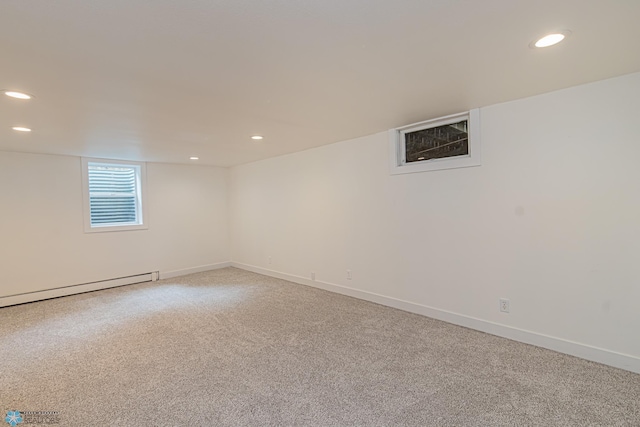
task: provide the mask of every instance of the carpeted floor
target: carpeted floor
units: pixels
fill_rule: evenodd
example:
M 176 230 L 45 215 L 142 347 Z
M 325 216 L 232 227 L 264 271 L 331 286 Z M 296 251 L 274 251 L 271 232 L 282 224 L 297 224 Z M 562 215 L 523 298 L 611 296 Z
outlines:
M 60 411 L 60 426 L 155 426 L 296 425 L 339 426 L 640 426 L 640 375 L 627 372 L 367 302 L 231 268 L 0 309 L 0 409 L 28 411 Z

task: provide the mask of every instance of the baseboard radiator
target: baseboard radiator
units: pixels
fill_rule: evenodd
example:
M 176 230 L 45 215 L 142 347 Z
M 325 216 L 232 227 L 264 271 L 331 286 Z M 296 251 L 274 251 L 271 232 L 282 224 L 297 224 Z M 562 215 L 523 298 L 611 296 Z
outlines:
M 0 307 L 8 306 L 48 299 L 75 294 L 139 283 L 154 281 L 159 280 L 159 271 L 144 273 L 129 276 L 98 281 L 43 290 L 5 296 L 0 296 Z

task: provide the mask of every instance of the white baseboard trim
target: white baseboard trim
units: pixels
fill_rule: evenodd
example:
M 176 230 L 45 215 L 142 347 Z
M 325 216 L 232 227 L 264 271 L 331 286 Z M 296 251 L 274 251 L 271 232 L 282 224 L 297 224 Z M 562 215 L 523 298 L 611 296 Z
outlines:
M 231 261 L 231 266 L 242 269 L 304 285 L 322 289 L 391 307 L 451 323 L 498 336 L 544 348 L 640 374 L 640 358 L 555 337 L 492 322 L 415 303 L 369 292 L 334 284 L 319 281 L 315 281 L 302 277 Z
M 139 283 L 152 281 L 156 273 L 154 272 L 120 278 L 93 282 L 84 284 L 74 285 L 39 291 L 0 297 L 0 307 L 8 306 L 37 301 L 65 296 L 93 291 L 110 288 Z
M 224 268 L 229 267 L 233 264 L 230 262 L 221 262 L 223 263 L 210 264 L 191 268 L 169 271 L 163 272 L 162 270 L 160 273 L 160 279 L 166 279 L 185 275 L 195 273 Z
M 211 264 L 185 269 L 162 272 L 153 272 L 121 278 L 99 281 L 83 284 L 60 287 L 58 288 L 0 297 L 0 307 L 8 306 L 54 298 L 93 291 L 115 287 L 164 279 L 200 272 L 223 268 L 231 266 L 231 262 L 222 262 L 224 263 Z

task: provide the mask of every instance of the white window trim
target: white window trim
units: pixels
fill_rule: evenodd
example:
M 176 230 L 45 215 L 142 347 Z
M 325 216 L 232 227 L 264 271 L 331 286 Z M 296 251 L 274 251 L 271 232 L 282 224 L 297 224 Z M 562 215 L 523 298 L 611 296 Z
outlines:
M 481 162 L 480 121 L 479 113 L 479 109 L 473 109 L 468 112 L 451 115 L 435 119 L 412 124 L 398 128 L 389 130 L 389 149 L 390 171 L 391 175 L 400 174 L 433 171 L 439 170 L 480 166 Z M 405 162 L 405 152 L 404 135 L 411 132 L 458 122 L 468 119 L 469 150 L 469 154 L 465 156 L 460 156 L 416 162 L 408 163 Z
M 82 177 L 84 220 L 84 233 L 128 231 L 148 229 L 148 212 L 146 208 L 146 164 L 142 162 L 125 161 L 117 160 L 94 158 L 86 158 L 82 158 Z M 124 225 L 109 225 L 91 226 L 91 219 L 88 166 L 89 163 L 97 163 L 117 165 L 130 165 L 139 167 L 139 174 L 138 178 L 139 186 L 138 191 L 139 209 L 138 214 L 140 218 L 140 224 Z

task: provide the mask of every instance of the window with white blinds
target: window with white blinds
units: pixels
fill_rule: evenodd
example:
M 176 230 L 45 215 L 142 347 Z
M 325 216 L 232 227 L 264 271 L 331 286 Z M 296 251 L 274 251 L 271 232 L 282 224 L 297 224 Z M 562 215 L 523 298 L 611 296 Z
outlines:
M 86 207 L 85 218 L 85 231 L 114 231 L 135 228 L 143 228 L 142 203 L 142 169 L 144 165 L 128 162 L 92 161 L 85 159 L 83 161 L 85 180 L 85 203 Z

